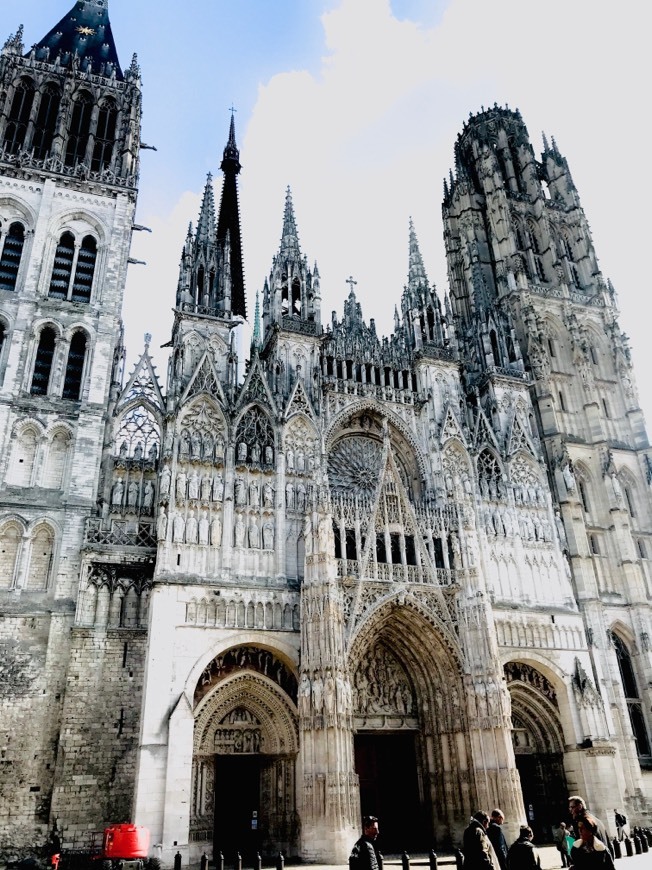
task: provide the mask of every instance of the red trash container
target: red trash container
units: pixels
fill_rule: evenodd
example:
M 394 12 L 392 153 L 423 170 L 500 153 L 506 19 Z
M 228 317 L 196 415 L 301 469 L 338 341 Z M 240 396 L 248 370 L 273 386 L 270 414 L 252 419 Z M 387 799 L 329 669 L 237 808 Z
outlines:
M 147 828 L 130 824 L 118 824 L 107 827 L 104 831 L 103 848 L 103 857 L 109 859 L 147 858 L 149 850 L 150 834 Z

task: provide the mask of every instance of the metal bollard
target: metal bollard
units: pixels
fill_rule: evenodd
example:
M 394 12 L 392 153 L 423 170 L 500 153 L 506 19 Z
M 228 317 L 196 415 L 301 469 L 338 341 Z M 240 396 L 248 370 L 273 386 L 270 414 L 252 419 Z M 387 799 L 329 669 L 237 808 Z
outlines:
M 622 857 L 621 843 L 617 838 L 613 838 L 612 844 L 615 858 L 618 859 Z
M 182 862 L 182 857 L 179 851 L 178 850 L 174 857 L 174 870 L 181 870 Z
M 437 855 L 434 850 L 430 850 L 429 855 L 429 864 L 430 870 L 438 870 L 438 859 Z
M 276 870 L 284 870 L 285 864 L 285 860 L 284 856 L 282 852 L 279 852 L 276 863 Z
M 242 870 L 242 858 L 240 853 L 236 852 L 234 864 L 234 870 Z
M 402 870 L 410 870 L 410 856 L 404 851 L 401 856 Z
M 216 858 L 216 870 L 225 870 L 225 862 L 223 853 L 220 850 Z
M 255 857 L 254 866 L 253 870 L 262 870 L 262 860 L 261 853 L 257 852 Z
M 634 853 L 633 846 L 631 838 L 627 837 L 626 837 L 624 843 L 625 841 L 625 845 L 626 853 L 628 857 L 632 857 Z
M 456 866 L 456 870 L 462 870 L 464 864 L 465 858 L 463 853 L 457 847 L 454 851 L 455 855 Z
M 208 857 L 206 853 L 203 853 L 200 860 L 200 870 L 208 870 Z
M 645 831 L 643 829 L 640 836 L 642 849 L 643 853 L 648 853 L 650 849 Z
M 639 855 L 642 854 L 642 849 L 641 842 L 640 838 L 637 833 L 634 833 L 633 841 L 634 845 L 635 854 Z

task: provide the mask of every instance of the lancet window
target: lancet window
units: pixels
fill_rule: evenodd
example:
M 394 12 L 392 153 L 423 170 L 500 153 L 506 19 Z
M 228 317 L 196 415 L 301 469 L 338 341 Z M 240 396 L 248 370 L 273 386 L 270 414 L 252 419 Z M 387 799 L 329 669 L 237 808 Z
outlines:
M 55 256 L 48 295 L 53 298 L 81 303 L 90 303 L 94 275 L 97 257 L 97 243 L 94 237 L 90 235 L 85 236 L 78 248 L 74 235 L 67 230 L 61 236 L 55 252 Z
M 22 529 L 16 522 L 9 522 L 0 531 L 0 589 L 11 589 L 15 581 L 15 576 L 18 558 L 20 550 L 22 537 Z
M 42 90 L 32 138 L 32 148 L 36 159 L 44 159 L 50 152 L 55 134 L 61 98 L 60 90 L 53 84 L 48 84 Z
M 81 330 L 74 333 L 70 342 L 62 395 L 63 398 L 78 401 L 80 397 L 86 354 L 87 346 L 87 335 Z
M 25 240 L 25 230 L 23 224 L 19 222 L 13 222 L 7 226 L 0 223 L 0 290 L 14 291 L 16 287 L 18 274 Z
M 35 591 L 42 591 L 46 589 L 50 577 L 54 552 L 54 535 L 48 526 L 42 525 L 34 532 L 31 542 L 30 563 L 25 585 L 26 588 Z
M 116 451 L 121 458 L 134 458 L 141 459 L 147 456 L 155 461 L 160 453 L 161 436 L 159 424 L 154 414 L 146 407 L 139 405 L 132 408 L 125 413 L 120 422 L 115 441 Z
M 17 154 L 24 146 L 34 98 L 35 90 L 33 81 L 28 78 L 21 78 L 15 89 L 4 139 L 5 150 L 11 154 Z
M 82 91 L 77 97 L 74 103 L 65 156 L 65 165 L 71 167 L 84 162 L 90 135 L 90 129 L 93 106 L 93 100 L 90 94 Z
M 478 479 L 481 491 L 485 497 L 489 497 L 493 499 L 501 497 L 502 491 L 502 472 L 498 461 L 494 454 L 490 451 L 485 449 L 480 454 L 477 461 L 478 465 Z
M 611 633 L 611 639 L 616 653 L 620 675 L 635 743 L 639 757 L 647 757 L 651 755 L 651 750 L 647 727 L 634 666 L 630 652 L 622 638 L 617 633 Z
M 106 100 L 100 108 L 94 138 L 94 143 L 91 170 L 95 172 L 100 172 L 110 167 L 112 162 L 115 143 L 118 110 L 114 100 Z
M 55 348 L 56 337 L 54 329 L 50 327 L 44 327 L 41 331 L 39 338 L 30 391 L 32 395 L 46 395 L 48 390 Z

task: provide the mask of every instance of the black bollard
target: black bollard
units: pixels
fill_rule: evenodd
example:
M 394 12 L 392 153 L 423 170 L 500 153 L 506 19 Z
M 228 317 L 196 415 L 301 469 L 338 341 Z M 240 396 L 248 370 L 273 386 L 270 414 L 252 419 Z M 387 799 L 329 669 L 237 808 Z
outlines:
M 652 829 L 648 828 L 644 829 L 644 830 L 648 843 L 649 846 L 652 847 Z
M 257 852 L 255 857 L 254 866 L 253 870 L 262 870 L 262 860 L 261 853 Z
M 633 839 L 635 853 L 638 855 L 642 854 L 642 849 L 641 842 L 640 838 L 637 833 L 635 833 Z
M 624 843 L 625 841 L 625 845 L 626 853 L 628 857 L 632 857 L 634 853 L 633 846 L 631 838 L 627 837 L 626 837 Z
M 240 853 L 236 852 L 234 864 L 234 870 L 242 870 L 242 858 Z
M 643 853 L 648 853 L 650 848 L 648 842 L 646 835 L 643 829 L 640 836 L 642 849 Z
M 613 838 L 612 844 L 615 858 L 618 859 L 622 857 L 621 843 L 617 838 Z
M 430 870 L 438 870 L 438 860 L 437 855 L 434 850 L 430 850 L 429 855 L 429 864 Z
M 181 870 L 182 862 L 182 857 L 179 851 L 178 850 L 174 857 L 174 870 Z
M 200 860 L 200 870 L 208 870 L 208 857 L 206 853 L 203 853 Z
M 456 870 L 462 870 L 464 864 L 465 858 L 463 854 L 460 849 L 455 849 Z
M 282 852 L 279 852 L 276 863 L 276 870 L 284 870 L 285 864 L 285 860 L 284 856 Z
M 225 870 L 225 864 L 223 852 L 219 851 L 216 860 L 216 870 Z
M 410 870 L 410 856 L 404 851 L 401 856 L 402 870 Z

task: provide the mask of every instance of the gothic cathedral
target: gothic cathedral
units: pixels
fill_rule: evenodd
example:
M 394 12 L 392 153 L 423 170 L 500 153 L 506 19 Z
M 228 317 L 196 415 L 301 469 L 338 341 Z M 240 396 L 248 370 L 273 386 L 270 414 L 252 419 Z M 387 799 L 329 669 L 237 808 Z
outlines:
M 255 308 L 250 360 L 239 374 L 236 334 L 247 314 L 237 186 L 241 165 L 232 118 L 222 162 L 222 194 L 217 209 L 209 177 L 196 225 L 183 241 L 166 387 L 159 382 L 148 348 L 125 372 L 121 316 L 139 174 L 141 87 L 138 63 L 120 67 L 105 0 L 82 0 L 26 53 L 21 29 L 6 41 L 0 58 L 0 848 L 41 844 L 55 824 L 65 845 L 77 844 L 109 823 L 131 821 L 147 826 L 164 862 L 240 850 L 343 863 L 358 832 L 361 811 L 382 817 L 383 851 L 451 847 L 474 810 L 502 806 L 512 834 L 527 818 L 542 843 L 565 813 L 568 793 L 580 793 L 609 825 L 617 806 L 635 823 L 649 822 L 652 803 L 652 459 L 613 288 L 602 275 L 568 164 L 553 140 L 537 158 L 519 112 L 495 107 L 470 116 L 455 144 L 455 169 L 445 187 L 442 212 L 450 288 L 441 301 L 425 272 L 415 229 L 410 224 L 406 282 L 389 339 L 364 319 L 352 285 L 341 317 L 322 322 L 320 276 L 301 249 L 290 191 L 283 206 L 281 243 Z

